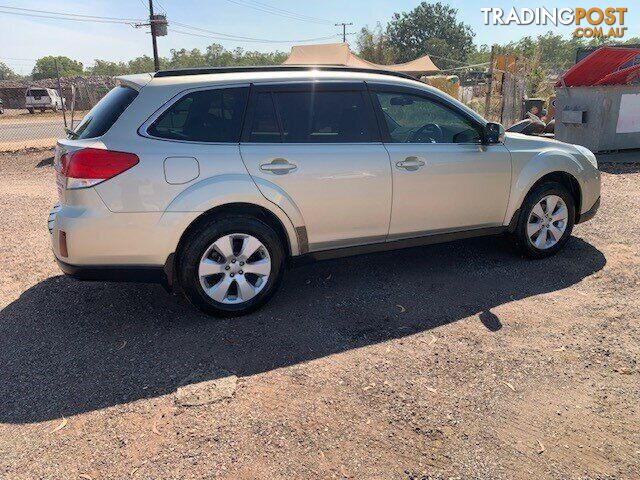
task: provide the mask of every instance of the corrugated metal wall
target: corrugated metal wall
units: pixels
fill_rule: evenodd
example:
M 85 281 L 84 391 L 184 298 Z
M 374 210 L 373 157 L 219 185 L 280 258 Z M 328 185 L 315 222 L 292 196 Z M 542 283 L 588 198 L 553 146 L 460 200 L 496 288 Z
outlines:
M 557 87 L 555 137 L 559 140 L 570 143 L 582 145 L 595 152 L 615 150 L 640 148 L 640 132 L 632 133 L 616 133 L 621 99 L 623 94 L 640 94 L 640 85 L 618 85 L 620 86 L 580 87 Z M 563 111 L 586 111 L 584 124 L 575 124 L 563 121 Z

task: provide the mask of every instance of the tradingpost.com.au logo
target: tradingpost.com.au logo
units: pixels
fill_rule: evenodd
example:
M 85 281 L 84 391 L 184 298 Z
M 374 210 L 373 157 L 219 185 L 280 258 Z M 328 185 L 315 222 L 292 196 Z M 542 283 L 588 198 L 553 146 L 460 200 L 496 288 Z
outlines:
M 625 14 L 628 9 L 624 7 L 592 8 L 548 8 L 543 7 L 535 8 L 511 8 L 508 12 L 501 8 L 483 7 L 481 10 L 485 25 L 549 25 L 560 26 L 577 25 L 573 35 L 579 38 L 622 38 L 628 28 L 624 26 Z

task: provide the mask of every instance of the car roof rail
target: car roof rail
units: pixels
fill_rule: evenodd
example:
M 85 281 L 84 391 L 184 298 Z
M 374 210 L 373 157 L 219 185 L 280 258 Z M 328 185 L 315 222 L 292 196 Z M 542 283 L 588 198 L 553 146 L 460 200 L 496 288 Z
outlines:
M 270 66 L 245 66 L 223 67 L 209 67 L 159 70 L 153 76 L 157 78 L 164 77 L 171 77 L 195 75 L 231 73 L 275 72 L 300 71 L 313 71 L 311 70 L 346 72 L 380 74 L 418 81 L 418 79 L 405 73 L 379 69 L 350 67 L 339 65 L 272 65 Z

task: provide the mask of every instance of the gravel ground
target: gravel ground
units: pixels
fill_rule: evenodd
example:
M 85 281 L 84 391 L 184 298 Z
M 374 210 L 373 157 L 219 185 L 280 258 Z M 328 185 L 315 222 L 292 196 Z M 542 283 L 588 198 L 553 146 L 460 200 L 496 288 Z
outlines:
M 0 156 L 0 223 L 3 264 L 0 295 L 0 479 L 323 478 L 632 479 L 640 472 L 640 324 L 640 166 L 603 166 L 603 204 L 597 219 L 577 227 L 566 249 L 554 258 L 541 261 L 523 261 L 502 236 L 318 263 L 289 271 L 281 292 L 260 312 L 238 320 L 212 321 L 157 285 L 81 283 L 61 276 L 50 253 L 46 217 L 55 196 L 53 172 L 46 159 L 52 154 L 43 151 Z

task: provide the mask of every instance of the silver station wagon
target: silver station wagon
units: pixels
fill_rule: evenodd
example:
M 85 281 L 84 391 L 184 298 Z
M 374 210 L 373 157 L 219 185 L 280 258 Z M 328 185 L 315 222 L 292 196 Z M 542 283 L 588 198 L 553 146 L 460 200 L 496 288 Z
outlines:
M 120 77 L 118 85 L 89 112 L 68 139 L 58 141 L 55 159 L 59 200 L 48 219 L 55 256 L 63 272 L 83 280 L 159 281 L 169 287 L 179 287 L 194 305 L 213 316 L 243 315 L 263 305 L 277 290 L 289 259 L 334 257 L 509 232 L 527 257 L 540 258 L 554 254 L 566 243 L 575 224 L 593 218 L 600 203 L 600 177 L 595 156 L 585 148 L 548 139 L 506 133 L 501 125 L 489 122 L 453 98 L 410 77 L 384 71 L 328 67 L 285 66 L 181 70 Z

